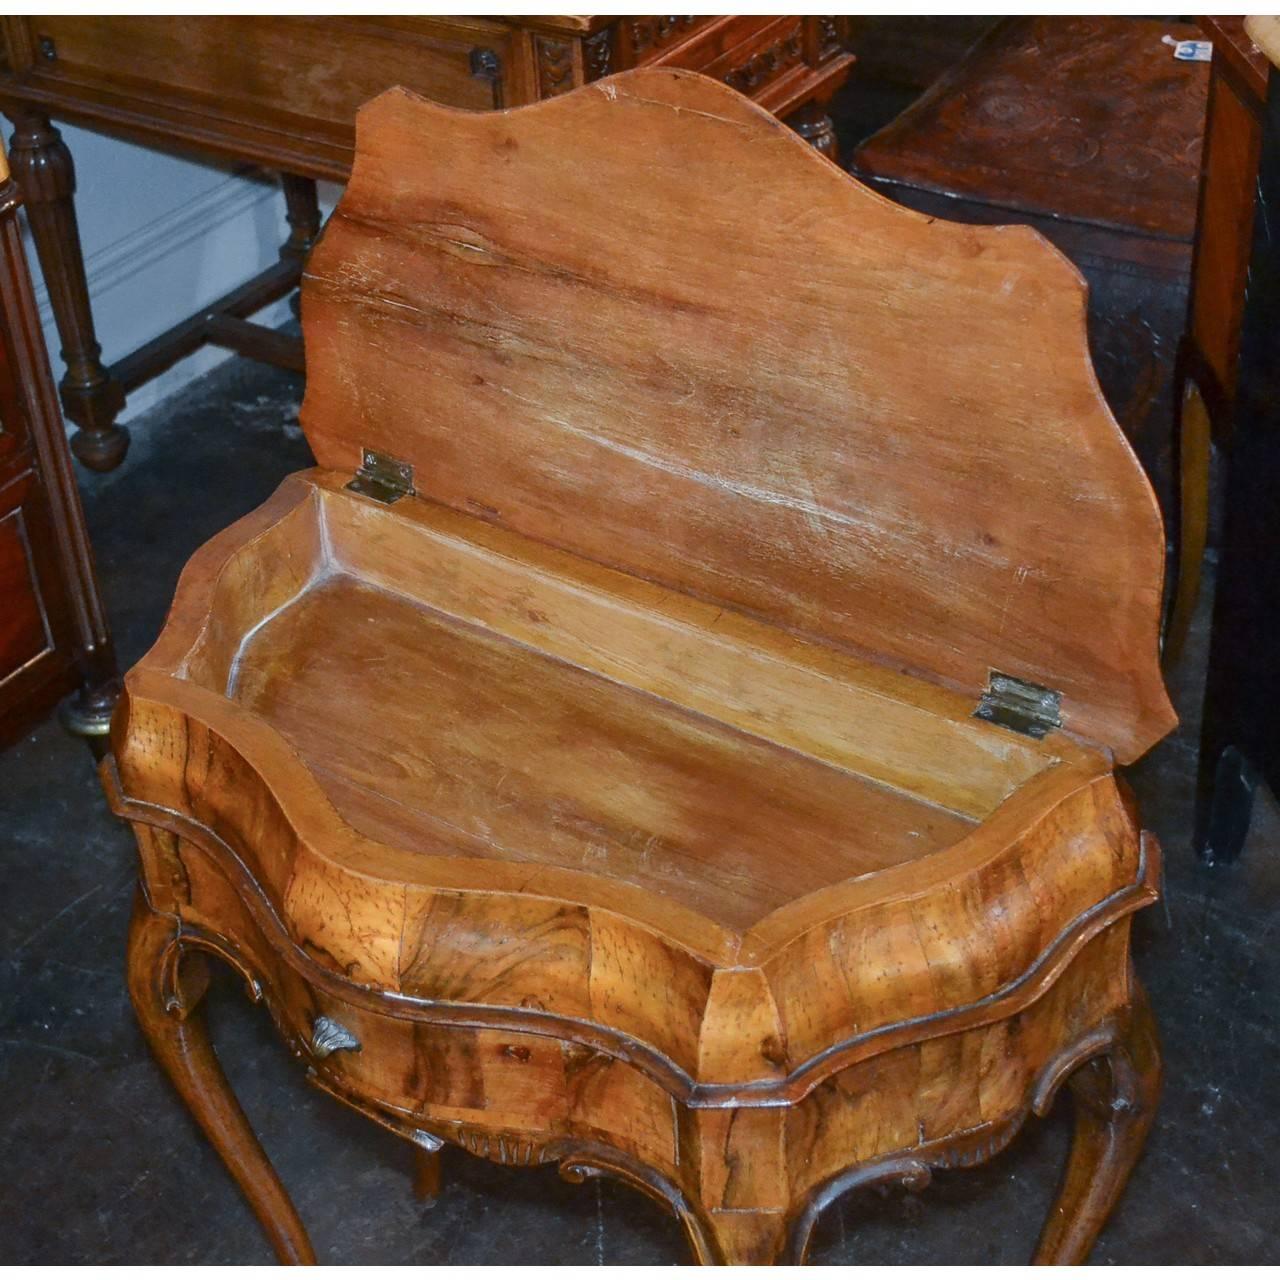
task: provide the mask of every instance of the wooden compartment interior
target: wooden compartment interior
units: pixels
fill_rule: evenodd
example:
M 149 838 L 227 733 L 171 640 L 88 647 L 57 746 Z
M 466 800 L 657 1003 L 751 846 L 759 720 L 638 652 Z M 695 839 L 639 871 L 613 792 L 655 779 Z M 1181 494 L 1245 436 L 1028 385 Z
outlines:
M 972 719 L 969 700 L 746 617 L 588 562 L 432 503 L 408 498 L 389 508 L 343 492 L 341 476 L 313 473 L 311 497 L 227 560 L 214 587 L 210 617 L 177 672 L 250 708 L 291 743 L 348 824 L 370 837 L 410 850 L 445 839 L 460 854 L 592 870 L 668 896 L 731 928 L 745 929 L 772 910 L 815 890 L 938 851 L 964 837 L 1020 785 L 1079 746 L 1060 737 L 1041 744 Z

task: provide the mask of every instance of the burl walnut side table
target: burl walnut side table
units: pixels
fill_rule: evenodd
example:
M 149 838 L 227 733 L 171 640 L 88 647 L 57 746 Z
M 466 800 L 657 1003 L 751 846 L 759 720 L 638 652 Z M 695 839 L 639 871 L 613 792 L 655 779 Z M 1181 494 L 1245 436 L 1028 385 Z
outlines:
M 392 90 L 361 111 L 353 179 L 311 258 L 302 289 L 309 378 L 302 419 L 318 462 L 192 559 L 160 641 L 129 676 L 103 773 L 115 809 L 136 827 L 143 871 L 129 949 L 130 992 L 151 1045 L 287 1261 L 313 1256 L 303 1226 L 219 1071 L 199 1015 L 207 955 L 229 962 L 267 1006 L 312 1083 L 418 1145 L 424 1182 L 443 1143 L 508 1164 L 556 1163 L 567 1178 L 616 1176 L 671 1206 L 701 1262 L 802 1260 L 816 1215 L 848 1188 L 929 1181 L 930 1170 L 986 1160 L 1069 1084 L 1077 1123 L 1066 1179 L 1039 1244 L 1040 1261 L 1082 1260 L 1123 1186 L 1152 1119 L 1161 1073 L 1150 1015 L 1130 963 L 1130 916 L 1157 896 L 1158 852 L 1113 776 L 1174 724 L 1156 660 L 1163 534 L 1153 494 L 1099 392 L 1086 351 L 1084 286 L 1074 268 L 1030 229 L 948 225 L 873 195 L 732 88 L 680 70 L 638 70 L 525 109 L 470 115 Z

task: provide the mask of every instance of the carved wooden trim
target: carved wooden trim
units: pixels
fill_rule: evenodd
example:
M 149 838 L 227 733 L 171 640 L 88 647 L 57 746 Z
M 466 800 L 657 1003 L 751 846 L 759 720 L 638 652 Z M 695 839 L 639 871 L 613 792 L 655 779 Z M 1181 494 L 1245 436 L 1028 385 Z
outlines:
M 539 97 L 544 99 L 565 93 L 574 87 L 574 48 L 573 43 L 539 35 L 534 37 L 534 44 L 538 75 Z
M 611 75 L 612 65 L 614 32 L 612 27 L 608 27 L 583 41 L 584 67 L 584 77 L 586 81 L 591 81 Z
M 632 47 L 637 56 L 644 55 L 669 45 L 692 29 L 699 20 L 695 15 L 682 16 L 658 16 L 632 17 L 627 20 Z
M 801 63 L 803 56 L 803 31 L 798 27 L 747 60 L 743 65 L 726 73 L 723 78 L 725 83 L 743 93 L 749 95 L 782 72 Z
M 840 26 L 840 19 L 833 16 L 820 16 L 816 19 L 819 35 L 818 52 L 819 60 L 824 60 L 839 53 L 843 47 L 843 41 Z
M 607 1144 L 571 1137 L 553 1137 L 400 1114 L 383 1102 L 357 1094 L 321 1073 L 304 1041 L 288 1025 L 279 993 L 229 941 L 178 923 L 161 962 L 161 981 L 167 1007 L 179 1019 L 201 998 L 183 993 L 178 975 L 181 962 L 191 952 L 206 952 L 226 962 L 244 979 L 250 999 L 264 1002 L 295 1056 L 313 1059 L 306 1074 L 308 1083 L 418 1147 L 434 1153 L 445 1141 L 481 1158 L 514 1168 L 557 1163 L 561 1177 L 575 1185 L 599 1176 L 620 1180 L 665 1207 L 680 1221 L 697 1263 L 712 1264 L 723 1260 L 698 1207 L 675 1182 L 633 1156 Z M 781 1262 L 801 1266 L 806 1259 L 812 1232 L 821 1213 L 846 1193 L 872 1187 L 900 1186 L 911 1193 L 927 1190 L 935 1170 L 967 1168 L 987 1162 L 1008 1147 L 1031 1116 L 1046 1117 L 1061 1086 L 1088 1062 L 1106 1059 L 1116 1082 L 1115 1097 L 1108 1105 L 1120 1111 L 1135 1106 L 1137 1073 L 1116 1020 L 1110 1019 L 1079 1036 L 1047 1061 L 1025 1092 L 1023 1104 L 1013 1112 L 981 1126 L 850 1166 L 813 1187 L 788 1214 Z
M 713 1241 L 698 1212 L 675 1183 L 628 1154 L 604 1143 L 572 1138 L 539 1138 L 434 1122 L 430 1134 L 408 1118 L 387 1111 L 384 1106 L 360 1097 L 310 1068 L 306 1078 L 315 1088 L 419 1147 L 429 1140 L 433 1151 L 446 1140 L 469 1153 L 511 1167 L 528 1167 L 550 1163 L 557 1163 L 559 1175 L 567 1182 L 579 1185 L 592 1178 L 611 1177 L 632 1187 L 674 1214 L 680 1222 L 697 1262 L 707 1264 L 717 1261 Z
M 100 772 L 112 811 L 125 819 L 169 831 L 199 848 L 225 874 L 278 955 L 310 985 L 354 1006 L 416 1022 L 504 1030 L 573 1041 L 631 1063 L 691 1109 L 718 1109 L 766 1103 L 798 1103 L 831 1074 L 878 1051 L 992 1023 L 1027 1008 L 1044 994 L 1089 941 L 1120 919 L 1157 900 L 1158 844 L 1145 832 L 1135 880 L 1074 919 L 1018 978 L 978 1001 L 924 1017 L 904 1020 L 849 1037 L 802 1063 L 781 1079 L 738 1084 L 701 1083 L 656 1048 L 599 1023 L 533 1009 L 515 1009 L 428 999 L 362 987 L 321 966 L 294 941 L 235 851 L 210 829 L 191 818 L 122 795 L 112 756 L 107 756 Z
M 921 1192 L 930 1185 L 934 1170 L 966 1168 L 986 1163 L 1008 1147 L 1031 1116 L 1046 1117 L 1059 1090 L 1071 1075 L 1091 1060 L 1108 1058 L 1121 1079 L 1134 1075 L 1117 1022 L 1110 1019 L 1063 1048 L 1043 1066 L 1025 1095 L 1023 1105 L 1014 1113 L 965 1132 L 953 1134 L 839 1172 L 814 1189 L 789 1221 L 784 1262 L 801 1266 L 806 1259 L 811 1233 L 821 1212 L 846 1193 L 870 1187 L 900 1186 L 911 1192 Z

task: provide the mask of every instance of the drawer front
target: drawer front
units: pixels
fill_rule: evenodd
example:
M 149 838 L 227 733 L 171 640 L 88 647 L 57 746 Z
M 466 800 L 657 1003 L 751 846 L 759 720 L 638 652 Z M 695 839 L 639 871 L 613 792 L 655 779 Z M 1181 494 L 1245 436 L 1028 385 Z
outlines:
M 41 591 L 35 570 L 22 507 L 18 506 L 0 516 L 0 599 L 5 603 L 0 618 L 0 687 L 53 647 Z M 20 480 L 12 488 L 16 490 L 27 486 Z M 9 495 L 6 489 L 0 496 L 1 502 Z
M 707 33 L 730 19 L 701 16 L 629 16 L 616 19 L 614 42 L 615 56 L 614 71 L 656 63 L 666 64 L 675 51 L 702 44 Z
M 754 96 L 787 73 L 804 64 L 805 44 L 802 18 L 787 18 L 774 23 L 742 42 L 707 66 L 705 73 L 722 81 L 743 94 Z
M 319 1082 L 360 1108 L 396 1115 L 402 1134 L 421 1127 L 480 1156 L 510 1164 L 530 1164 L 549 1157 L 551 1145 L 577 1139 L 603 1141 L 653 1167 L 670 1173 L 677 1163 L 673 1102 L 660 1086 L 631 1065 L 569 1041 L 517 1032 L 411 1022 L 357 1007 L 323 993 L 316 993 L 314 1008 L 360 1047 L 316 1055 L 314 1025 L 299 1027 L 300 1038 L 309 1048 L 309 1063 Z
M 698 32 L 694 38 L 668 50 L 655 61 L 662 65 L 710 74 L 713 67 L 733 57 L 736 51 L 748 47 L 781 22 L 797 25 L 803 20 L 748 16 L 718 17 Z
M 510 33 L 502 23 L 463 19 L 333 19 L 302 17 L 41 17 L 29 19 L 37 75 L 129 94 L 204 106 L 210 115 L 259 123 L 263 112 L 316 120 L 350 130 L 357 106 L 391 86 L 402 85 L 446 105 L 487 110 L 501 102 L 501 77 L 510 63 Z

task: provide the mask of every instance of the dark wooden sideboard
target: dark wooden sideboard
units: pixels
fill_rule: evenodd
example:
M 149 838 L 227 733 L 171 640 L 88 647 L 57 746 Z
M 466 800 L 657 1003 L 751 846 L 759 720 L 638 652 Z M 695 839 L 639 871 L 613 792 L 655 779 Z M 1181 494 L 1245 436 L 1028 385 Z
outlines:
M 1267 67 L 1250 128 L 1213 135 L 1228 157 L 1210 161 L 1203 207 L 1219 216 L 1204 227 L 1216 233 L 1201 252 L 1207 275 L 1197 277 L 1198 303 L 1193 299 L 1191 351 L 1203 361 L 1188 372 L 1217 395 L 1205 395 L 1204 403 L 1230 415 L 1226 422 L 1211 420 L 1221 443 L 1222 521 L 1200 742 L 1195 845 L 1206 862 L 1230 862 L 1239 855 L 1247 839 L 1255 790 L 1263 781 L 1280 794 L 1280 733 L 1272 712 L 1280 697 L 1280 670 L 1274 656 L 1280 623 L 1280 337 L 1280 240 L 1274 231 L 1280 218 L 1280 17 L 1248 17 L 1249 62 Z M 1236 293 L 1207 274 L 1209 246 L 1217 250 L 1217 259 Z M 1221 225 L 1228 211 L 1235 223 L 1248 222 L 1248 235 Z M 1250 185 L 1239 182 L 1241 166 L 1252 160 Z M 1230 164 L 1230 148 L 1240 152 Z
M 1166 665 L 1178 659 L 1199 599 L 1209 520 L 1211 441 L 1225 442 L 1235 411 L 1236 384 L 1253 229 L 1270 63 L 1247 34 L 1243 16 L 1208 16 L 1195 19 L 1214 47 L 1202 159 L 1195 244 L 1185 334 L 1179 351 L 1175 403 L 1178 415 L 1176 439 L 1180 502 L 1177 515 L 1177 571 L 1165 646 Z
M 580 84 L 640 65 L 666 65 L 706 73 L 747 94 L 834 158 L 836 137 L 824 107 L 852 67 L 844 18 L 739 16 L 673 17 L 561 16 L 539 17 L 19 17 L 3 18 L 0 107 L 14 123 L 12 167 L 25 195 L 40 262 L 49 286 L 67 370 L 61 386 L 65 414 L 79 429 L 71 444 L 81 463 L 102 471 L 120 464 L 129 441 L 116 422 L 127 392 L 205 342 L 216 342 L 253 356 L 301 368 L 300 346 L 247 320 L 255 310 L 293 289 L 319 222 L 314 179 L 346 180 L 352 159 L 355 108 L 388 87 L 402 85 L 445 105 L 481 110 L 508 107 L 557 96 Z M 103 365 L 90 307 L 73 202 L 75 182 L 71 156 L 50 118 L 71 121 L 143 142 L 256 163 L 282 173 L 292 230 L 279 263 L 110 367 Z
M 105 735 L 118 690 L 113 652 L 102 603 L 96 586 L 91 555 L 17 224 L 20 195 L 0 148 L 0 748 L 7 746 L 44 715 L 69 691 L 77 691 L 63 714 L 69 728 L 99 741 Z

